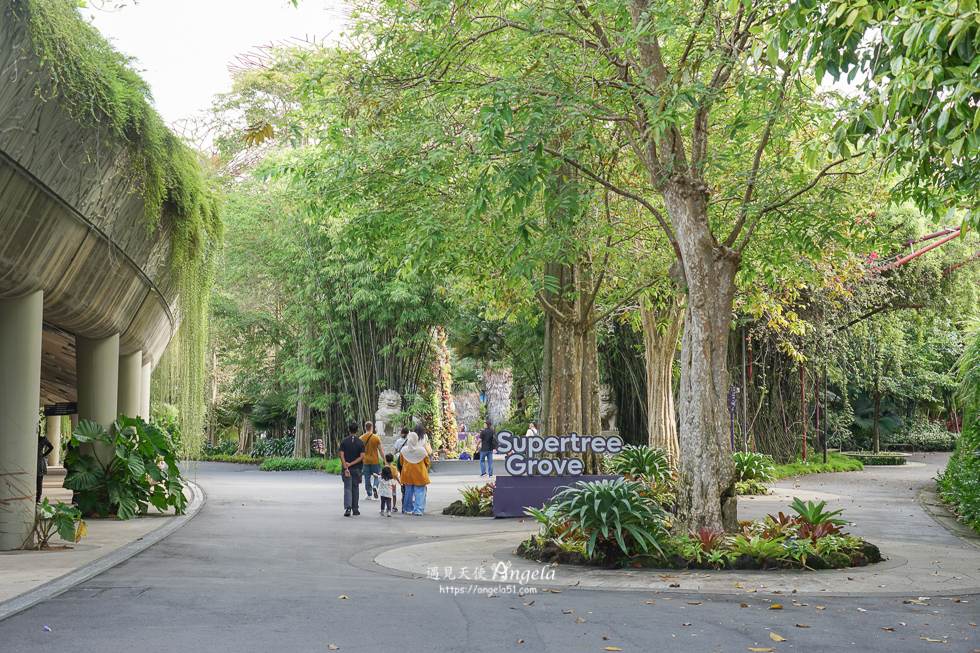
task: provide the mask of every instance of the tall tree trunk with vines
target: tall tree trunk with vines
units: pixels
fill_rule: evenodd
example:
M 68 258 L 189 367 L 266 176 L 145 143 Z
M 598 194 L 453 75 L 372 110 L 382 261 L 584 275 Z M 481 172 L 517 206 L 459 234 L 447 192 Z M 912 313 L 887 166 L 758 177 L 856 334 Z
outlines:
M 644 348 L 647 378 L 648 430 L 648 445 L 666 450 L 676 465 L 679 458 L 677 419 L 674 401 L 673 374 L 674 361 L 684 316 L 684 310 L 681 295 L 673 295 L 667 305 L 655 305 L 644 302 L 640 311 L 643 328 Z
M 569 264 L 550 263 L 546 266 L 545 275 L 557 281 L 558 292 L 542 291 L 538 298 L 546 309 L 545 348 L 545 362 L 541 428 L 542 435 L 564 435 L 575 433 L 582 435 L 596 435 L 600 433 L 598 355 L 595 326 L 594 290 L 590 262 L 581 261 Z M 595 454 L 584 454 L 586 475 L 598 473 L 599 456 Z

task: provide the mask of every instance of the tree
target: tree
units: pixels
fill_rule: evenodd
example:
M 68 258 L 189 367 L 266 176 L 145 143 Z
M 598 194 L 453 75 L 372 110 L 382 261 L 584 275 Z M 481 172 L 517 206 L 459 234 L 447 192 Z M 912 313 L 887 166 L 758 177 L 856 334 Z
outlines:
M 769 2 L 656 4 L 635 0 L 628 3 L 578 2 L 565 9 L 533 1 L 511 4 L 472 2 L 464 5 L 379 3 L 366 8 L 371 18 L 358 32 L 366 52 L 364 82 L 377 99 L 397 86 L 401 110 L 427 116 L 419 130 L 430 126 L 427 108 L 435 105 L 453 126 L 451 137 L 423 139 L 410 151 L 417 167 L 433 166 L 450 152 L 478 172 L 463 197 L 471 218 L 511 216 L 526 231 L 554 235 L 553 256 L 539 294 L 554 307 L 549 293 L 565 295 L 565 306 L 548 312 L 559 340 L 567 339 L 569 352 L 585 351 L 595 291 L 604 252 L 592 256 L 574 244 L 597 241 L 595 231 L 573 229 L 603 205 L 593 199 L 608 194 L 643 207 L 647 222 L 658 226 L 677 259 L 674 277 L 687 296 L 681 361 L 679 501 L 682 527 L 721 525 L 723 508 L 729 525 L 734 525 L 733 486 L 727 432 L 727 346 L 736 277 L 751 242 L 766 242 L 759 258 L 786 259 L 795 251 L 814 252 L 837 235 L 841 215 L 834 206 L 841 185 L 820 183 L 847 175 L 849 156 L 809 162 L 798 160 L 792 143 L 819 137 L 812 125 L 828 114 L 798 54 L 767 50 L 763 35 L 781 6 Z M 585 419 L 591 399 L 573 392 L 558 400 L 580 405 Z M 410 234 L 426 230 L 398 222 Z M 479 107 L 474 121 L 463 109 Z M 541 197 L 546 210 L 533 210 Z M 405 169 L 416 181 L 421 174 Z
M 980 16 L 976 2 L 948 2 L 941 0 L 833 0 L 826 2 L 799 0 L 791 4 L 781 19 L 781 29 L 772 31 L 771 50 L 802 50 L 813 67 L 818 81 L 826 75 L 833 80 L 847 80 L 858 93 L 840 109 L 840 119 L 834 127 L 832 147 L 843 154 L 859 151 L 875 156 L 887 170 L 899 174 L 895 190 L 897 198 L 912 199 L 925 212 L 948 223 L 961 209 L 964 224 L 980 225 L 980 214 L 974 202 L 980 186 L 980 145 L 978 105 L 980 101 L 980 30 L 977 23 Z

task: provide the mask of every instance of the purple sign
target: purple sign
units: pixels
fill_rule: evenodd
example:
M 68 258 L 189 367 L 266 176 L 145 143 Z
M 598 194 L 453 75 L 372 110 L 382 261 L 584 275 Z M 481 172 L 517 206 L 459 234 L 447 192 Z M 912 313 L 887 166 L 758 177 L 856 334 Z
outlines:
M 526 507 L 540 508 L 550 501 L 558 492 L 579 481 L 613 480 L 622 477 L 616 476 L 565 476 L 543 475 L 539 476 L 497 476 L 493 499 L 494 517 L 524 517 Z

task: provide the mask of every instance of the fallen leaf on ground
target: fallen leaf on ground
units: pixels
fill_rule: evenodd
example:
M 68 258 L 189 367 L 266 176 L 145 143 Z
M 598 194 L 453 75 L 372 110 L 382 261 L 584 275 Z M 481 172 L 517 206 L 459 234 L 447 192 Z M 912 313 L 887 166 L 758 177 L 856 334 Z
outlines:
M 742 608 L 746 608 L 750 607 L 749 604 L 741 603 L 740 606 Z
M 863 612 L 867 612 L 867 610 L 862 608 L 857 608 L 857 611 Z
M 329 644 L 328 647 L 329 650 L 339 650 L 340 647 L 333 644 Z
M 796 624 L 796 627 L 801 628 L 810 628 L 810 626 L 809 625 L 801 624 Z
M 928 638 L 926 637 L 920 637 L 921 640 L 929 641 L 930 642 L 945 643 L 945 640 Z
M 524 643 L 525 640 L 523 639 L 519 639 L 518 638 L 517 643 Z
M 655 603 L 655 601 L 653 600 L 649 600 L 645 603 L 649 605 L 654 605 Z
M 816 609 L 819 610 L 825 610 L 826 608 L 822 606 L 816 606 Z
M 690 622 L 686 622 L 681 625 L 683 626 L 691 626 L 692 624 Z
M 689 605 L 701 605 L 701 602 L 688 602 Z
M 584 623 L 585 621 L 586 620 L 580 617 L 579 617 L 574 621 L 577 623 Z
M 745 588 L 743 587 L 745 586 L 738 582 L 734 582 L 736 583 L 733 583 L 734 587 L 741 588 Z
M 605 650 L 612 651 L 622 651 L 622 649 L 615 647 L 605 647 L 604 651 Z
M 767 609 L 772 610 L 778 610 L 783 609 L 783 606 L 780 604 L 773 604 Z
M 786 639 L 774 633 L 770 633 L 770 638 L 775 641 L 780 642 L 787 641 Z
M 574 613 L 574 609 L 570 610 L 562 610 L 562 613 L 565 614 L 570 614 Z
M 680 587 L 680 584 L 678 583 L 673 583 L 668 586 L 673 588 L 675 587 L 678 588 Z
M 562 591 L 558 590 L 550 590 L 551 593 L 562 593 Z
M 771 648 L 767 648 L 749 647 L 748 650 L 751 651 L 758 653 L 769 653 L 773 651 L 773 649 Z
M 523 603 L 523 605 L 529 606 L 534 604 L 535 602 L 533 599 L 531 602 Z
M 348 596 L 344 595 L 340 595 L 342 596 L 338 596 L 338 599 L 348 599 Z
M 892 627 L 879 627 L 883 630 L 890 631 L 894 631 L 894 628 Z

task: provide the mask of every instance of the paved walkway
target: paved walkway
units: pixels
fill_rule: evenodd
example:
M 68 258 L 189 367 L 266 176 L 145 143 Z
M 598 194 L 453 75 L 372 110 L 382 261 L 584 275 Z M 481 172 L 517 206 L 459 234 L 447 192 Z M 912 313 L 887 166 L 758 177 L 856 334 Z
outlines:
M 304 651 L 325 650 L 328 644 L 354 651 L 385 649 L 499 653 L 502 649 L 563 653 L 585 647 L 698 653 L 773 648 L 775 634 L 787 640 L 778 647 L 814 652 L 836 650 L 917 653 L 941 641 L 952 651 L 975 651 L 980 643 L 977 610 L 980 594 L 970 595 L 980 552 L 948 534 L 916 505 L 914 488 L 927 483 L 936 456 L 921 468 L 875 471 L 836 480 L 821 476 L 779 486 L 805 496 L 835 495 L 858 522 L 853 531 L 879 533 L 890 561 L 865 571 L 815 573 L 748 575 L 543 567 L 512 557 L 512 547 L 534 529 L 530 521 L 447 517 L 437 512 L 457 497 L 459 485 L 480 483 L 476 464 L 442 464 L 434 477 L 426 516 L 378 516 L 376 501 L 362 501 L 362 517 L 343 518 L 341 479 L 313 472 L 264 473 L 247 466 L 203 463 L 186 472 L 208 495 L 194 518 L 147 518 L 148 535 L 74 572 L 0 605 L 0 649 L 5 653 L 68 649 L 81 652 L 203 650 L 213 653 L 278 650 Z M 509 583 L 429 580 L 431 566 L 457 574 L 511 563 L 510 570 L 543 570 L 554 578 L 512 578 Z M 68 552 L 0 555 L 0 587 L 12 577 L 4 565 L 25 556 L 36 561 L 76 555 Z M 117 565 L 112 555 L 124 556 L 159 533 L 151 526 L 164 522 L 178 530 Z M 784 508 L 788 502 L 770 499 L 746 500 L 743 514 Z M 888 519 L 901 519 L 906 529 L 876 527 L 874 506 Z M 108 553 L 107 530 L 84 542 Z M 925 559 L 920 540 L 934 545 Z
M 480 578 L 491 580 L 506 569 L 511 579 L 549 578 L 543 584 L 552 589 L 656 590 L 662 592 L 706 592 L 735 595 L 778 592 L 802 595 L 864 595 L 911 596 L 939 594 L 946 596 L 980 593 L 980 540 L 948 514 L 932 491 L 932 480 L 947 458 L 945 454 L 915 455 L 910 466 L 869 468 L 865 471 L 800 477 L 779 482 L 771 496 L 740 498 L 740 518 L 747 519 L 787 510 L 792 497 L 827 502 L 830 508 L 844 508 L 844 517 L 853 522 L 850 531 L 879 545 L 886 561 L 865 568 L 803 572 L 620 570 L 540 565 L 513 555 L 514 548 L 537 529 L 531 520 L 445 517 L 434 513 L 458 497 L 458 487 L 480 483 L 472 463 L 441 463 L 429 491 L 429 515 L 418 520 L 416 530 L 407 532 L 420 542 L 368 548 L 352 558 L 354 565 L 444 581 L 448 574 L 463 582 Z M 204 502 L 200 490 L 193 485 L 190 509 L 185 517 L 155 514 L 126 522 L 115 520 L 89 520 L 89 533 L 80 543 L 65 551 L 0 553 L 0 619 L 54 596 L 147 548 L 189 521 Z M 373 503 L 362 500 L 363 519 L 373 519 Z M 414 526 L 413 517 L 400 515 L 393 519 Z

